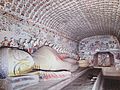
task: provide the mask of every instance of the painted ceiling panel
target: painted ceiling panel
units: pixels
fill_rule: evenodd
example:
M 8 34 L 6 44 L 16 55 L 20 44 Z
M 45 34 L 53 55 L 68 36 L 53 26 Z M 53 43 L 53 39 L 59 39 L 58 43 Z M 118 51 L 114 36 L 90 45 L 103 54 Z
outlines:
M 119 34 L 120 24 L 120 1 L 118 0 L 11 0 L 13 1 L 9 0 L 11 1 L 6 1 L 9 2 L 11 3 L 9 4 L 4 5 L 4 10 L 8 12 L 12 13 L 12 14 L 29 21 L 33 21 L 34 23 L 38 23 L 45 26 L 55 30 L 68 36 L 74 39 L 76 39 L 80 40 L 86 37 L 96 35 L 106 35 L 104 34 L 110 35 L 114 35 L 118 37 L 119 39 L 120 32 Z M 6 2 L 5 0 L 2 1 L 4 1 Z

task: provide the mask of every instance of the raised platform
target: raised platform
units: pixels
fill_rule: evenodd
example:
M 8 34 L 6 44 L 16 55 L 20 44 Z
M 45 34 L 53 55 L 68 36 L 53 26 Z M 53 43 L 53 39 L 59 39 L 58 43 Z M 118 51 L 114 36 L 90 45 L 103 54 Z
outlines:
M 72 73 L 71 77 L 57 80 L 41 81 L 37 84 L 29 87 L 24 88 L 23 90 L 57 90 L 55 89 L 60 90 L 61 90 L 61 89 L 69 84 L 77 78 L 82 75 L 88 70 L 90 69 L 87 68 L 85 69 L 80 69 L 73 73 Z
M 120 70 L 118 70 L 114 67 L 105 67 L 103 68 L 102 69 L 103 76 L 118 77 L 120 77 Z

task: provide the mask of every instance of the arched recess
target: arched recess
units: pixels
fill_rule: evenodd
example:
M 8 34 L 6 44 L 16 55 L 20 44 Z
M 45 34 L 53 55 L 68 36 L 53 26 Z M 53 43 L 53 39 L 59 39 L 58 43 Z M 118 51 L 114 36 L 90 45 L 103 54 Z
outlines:
M 96 52 L 98 53 L 94 54 L 94 66 L 101 67 L 110 67 L 114 65 L 114 55 L 110 52 Z

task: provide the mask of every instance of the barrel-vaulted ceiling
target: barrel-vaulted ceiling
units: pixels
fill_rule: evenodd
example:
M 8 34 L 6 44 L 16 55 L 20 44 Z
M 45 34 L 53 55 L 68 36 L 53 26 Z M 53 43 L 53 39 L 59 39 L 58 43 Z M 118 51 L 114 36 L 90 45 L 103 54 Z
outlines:
M 103 35 L 107 34 L 114 35 L 118 37 L 119 37 L 120 33 L 120 1 L 118 0 L 5 0 L 5 1 L 11 2 L 11 5 L 7 4 L 4 6 L 4 10 L 12 13 L 13 14 L 23 18 L 27 20 L 31 20 L 36 23 L 38 23 L 45 26 L 58 31 L 59 32 L 63 32 L 68 35 L 75 39 L 81 39 L 89 36 L 98 35 Z

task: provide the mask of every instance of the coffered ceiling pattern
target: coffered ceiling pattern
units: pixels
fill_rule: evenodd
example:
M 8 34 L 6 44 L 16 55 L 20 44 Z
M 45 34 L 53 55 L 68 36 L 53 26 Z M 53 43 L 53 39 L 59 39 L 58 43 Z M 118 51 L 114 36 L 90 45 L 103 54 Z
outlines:
M 120 33 L 119 28 L 120 30 L 120 1 L 118 0 L 11 0 L 5 0 L 5 3 L 3 7 L 4 10 L 24 19 L 29 21 L 33 21 L 34 23 L 43 25 L 50 28 L 63 33 L 70 36 L 71 38 L 80 40 L 86 37 L 97 35 L 106 35 L 104 34 L 110 35 L 114 35 L 118 37 L 119 38 Z

